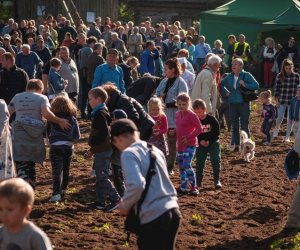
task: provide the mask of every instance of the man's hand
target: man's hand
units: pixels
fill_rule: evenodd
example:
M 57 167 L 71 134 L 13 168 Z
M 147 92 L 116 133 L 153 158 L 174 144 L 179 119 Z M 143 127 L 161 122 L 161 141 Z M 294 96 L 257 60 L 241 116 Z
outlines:
M 61 128 L 61 129 L 66 130 L 70 128 L 71 126 L 68 120 L 60 118 L 60 120 L 58 124 Z
M 120 215 L 125 217 L 126 216 L 128 215 L 128 210 L 125 209 L 124 206 L 122 198 L 119 204 L 119 211 Z

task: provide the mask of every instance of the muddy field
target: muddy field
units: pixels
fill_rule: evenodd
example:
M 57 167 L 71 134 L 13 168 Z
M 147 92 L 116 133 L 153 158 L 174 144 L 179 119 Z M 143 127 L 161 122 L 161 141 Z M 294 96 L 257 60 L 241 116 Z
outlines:
M 233 250 L 268 249 L 274 235 L 280 231 L 284 224 L 288 208 L 297 183 L 288 181 L 283 171 L 283 160 L 287 151 L 292 145 L 283 142 L 283 133 L 277 138 L 271 146 L 263 146 L 261 142 L 264 137 L 259 133 L 260 127 L 258 111 L 253 111 L 251 117 L 251 130 L 257 146 L 255 159 L 250 163 L 244 163 L 239 153 L 226 151 L 226 147 L 229 137 L 227 132 L 222 131 L 222 180 L 223 188 L 220 192 L 213 189 L 212 170 L 209 163 L 205 169 L 206 173 L 203 190 L 198 197 L 188 196 L 179 196 L 179 202 L 183 218 L 183 222 L 179 232 L 177 243 L 177 249 L 196 249 Z M 91 161 L 84 160 L 83 155 L 87 147 L 87 137 L 90 124 L 86 121 L 80 121 L 80 127 L 84 131 L 83 137 L 75 147 L 75 153 L 71 167 L 71 179 L 68 193 L 64 202 L 55 204 L 47 202 L 51 195 L 51 166 L 49 162 L 37 168 L 38 185 L 36 191 L 36 200 L 34 209 L 30 218 L 39 225 L 47 233 L 56 249 L 66 250 L 71 249 L 136 249 L 136 243 L 133 235 L 128 243 L 123 228 L 123 220 L 117 212 L 107 213 L 91 209 L 85 204 L 94 200 L 95 192 L 94 184 L 96 180 L 88 175 L 91 169 Z M 177 187 L 179 181 L 178 170 L 171 179 Z

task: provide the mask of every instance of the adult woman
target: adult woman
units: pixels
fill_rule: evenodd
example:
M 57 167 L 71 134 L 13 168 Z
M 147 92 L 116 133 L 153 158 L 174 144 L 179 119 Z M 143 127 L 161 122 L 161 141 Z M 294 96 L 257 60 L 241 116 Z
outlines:
M 274 62 L 274 57 L 276 53 L 276 50 L 274 46 L 275 46 L 274 39 L 271 38 L 267 38 L 266 41 L 266 45 L 264 49 L 263 55 L 264 61 L 264 86 L 268 88 L 269 88 L 272 86 L 273 78 L 273 74 L 272 69 Z
M 291 130 L 292 126 L 291 121 L 289 118 L 289 111 L 291 98 L 295 96 L 297 91 L 297 87 L 300 83 L 300 78 L 299 74 L 294 72 L 294 66 L 293 62 L 289 59 L 285 59 L 282 63 L 281 72 L 276 76 L 275 83 L 275 97 L 279 105 L 278 112 L 278 116 L 276 120 L 276 124 L 273 135 L 273 138 L 277 137 L 280 129 L 280 126 L 283 120 L 286 109 L 288 109 L 287 126 L 285 139 L 286 143 L 290 141 L 289 137 L 290 137 Z
M 252 90 L 256 90 L 259 88 L 259 84 L 255 79 L 250 73 L 243 70 L 244 63 L 241 58 L 235 58 L 232 64 L 232 73 L 228 74 L 221 82 L 221 89 L 228 97 L 229 107 L 230 113 L 230 117 L 232 124 L 232 134 L 230 150 L 238 150 L 240 143 L 240 130 L 245 131 L 250 138 L 249 124 L 250 108 L 250 103 L 244 101 L 240 90 L 242 86 L 248 89 Z
M 16 116 L 15 120 L 12 124 L 13 144 L 13 156 L 16 163 L 16 168 L 18 177 L 22 178 L 29 182 L 35 188 L 35 163 L 39 163 L 42 164 L 45 159 L 46 154 L 43 137 L 44 127 L 44 123 L 42 119 L 42 116 L 48 120 L 57 124 L 63 129 L 70 126 L 67 120 L 56 117 L 51 111 L 49 102 L 46 96 L 42 95 L 43 89 L 43 84 L 41 80 L 37 79 L 31 79 L 26 88 L 26 92 L 20 93 L 14 96 L 9 105 L 9 110 L 10 114 L 15 112 Z
M 188 87 L 185 81 L 180 76 L 181 72 L 179 63 L 177 58 L 173 58 L 166 61 L 164 66 L 165 68 L 165 72 L 166 78 L 161 81 L 156 91 L 156 96 L 161 97 L 166 108 L 165 112 L 168 119 L 168 139 L 169 155 L 167 161 L 169 173 L 173 172 L 175 158 L 176 156 L 176 146 L 175 127 L 176 129 L 175 122 L 175 114 L 177 110 L 176 101 L 178 94 L 182 92 L 188 93 Z

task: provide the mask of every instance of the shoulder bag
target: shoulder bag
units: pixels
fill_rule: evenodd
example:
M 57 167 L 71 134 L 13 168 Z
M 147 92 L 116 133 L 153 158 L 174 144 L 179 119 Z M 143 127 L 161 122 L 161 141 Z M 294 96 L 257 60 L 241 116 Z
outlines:
M 258 96 L 256 92 L 254 91 L 256 90 L 251 90 L 246 88 L 242 86 L 240 86 L 240 92 L 244 101 L 244 102 L 248 102 L 258 99 Z M 242 79 L 244 82 L 245 75 L 244 73 Z

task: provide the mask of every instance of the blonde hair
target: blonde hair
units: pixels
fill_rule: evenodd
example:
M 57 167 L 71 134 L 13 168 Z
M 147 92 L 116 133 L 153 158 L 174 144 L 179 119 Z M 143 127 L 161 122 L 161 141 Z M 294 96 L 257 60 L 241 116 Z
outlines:
M 271 90 L 266 90 L 268 91 L 264 91 L 259 94 L 259 97 L 264 99 L 268 99 L 271 103 L 272 101 L 272 95 Z
M 61 114 L 68 115 L 77 116 L 77 109 L 75 105 L 70 98 L 63 96 L 59 96 L 55 98 L 54 98 L 51 103 L 51 109 L 54 114 Z
M 32 206 L 34 202 L 34 191 L 30 184 L 24 180 L 20 178 L 12 178 L 4 180 L 0 183 L 0 198 L 4 198 L 8 200 L 13 203 L 17 203 L 24 207 L 28 206 Z
M 159 109 L 159 115 L 165 114 L 164 113 L 164 105 L 161 99 L 155 96 L 154 96 L 148 101 L 147 106 L 148 112 L 149 112 L 152 106 L 157 106 Z

